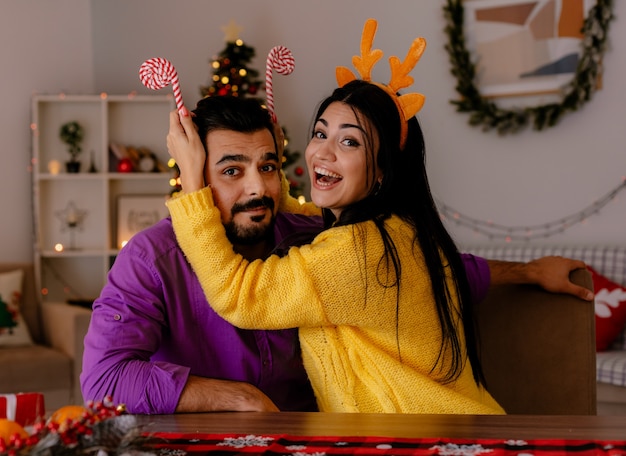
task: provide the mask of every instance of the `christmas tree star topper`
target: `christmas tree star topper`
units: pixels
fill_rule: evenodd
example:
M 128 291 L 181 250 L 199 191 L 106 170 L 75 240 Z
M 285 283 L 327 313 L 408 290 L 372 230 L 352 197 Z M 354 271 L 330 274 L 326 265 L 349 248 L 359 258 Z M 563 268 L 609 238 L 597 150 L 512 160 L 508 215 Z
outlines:
M 234 42 L 239 39 L 239 35 L 243 28 L 235 23 L 235 22 L 232 18 L 227 25 L 220 27 L 224 33 L 224 40 L 227 42 Z

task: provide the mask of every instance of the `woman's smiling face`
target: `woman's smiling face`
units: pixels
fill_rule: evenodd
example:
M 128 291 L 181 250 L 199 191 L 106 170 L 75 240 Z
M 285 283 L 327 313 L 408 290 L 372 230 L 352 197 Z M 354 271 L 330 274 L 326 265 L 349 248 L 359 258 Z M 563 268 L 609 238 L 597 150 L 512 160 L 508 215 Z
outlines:
M 350 105 L 339 102 L 332 102 L 315 123 L 312 137 L 305 151 L 305 157 L 311 181 L 311 199 L 319 207 L 330 209 L 337 219 L 345 207 L 363 199 L 370 193 L 375 182 L 381 178 L 383 172 L 375 165 L 374 152 L 378 150 L 378 135 L 374 132 L 366 132 L 370 127 L 367 119 L 357 119 L 357 115 Z

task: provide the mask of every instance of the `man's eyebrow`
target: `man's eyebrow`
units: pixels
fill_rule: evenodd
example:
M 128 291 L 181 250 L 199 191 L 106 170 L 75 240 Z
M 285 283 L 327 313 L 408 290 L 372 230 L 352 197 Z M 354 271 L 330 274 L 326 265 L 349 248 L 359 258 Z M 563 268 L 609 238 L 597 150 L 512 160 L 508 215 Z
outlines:
M 221 159 L 216 162 L 216 164 L 231 163 L 231 162 L 240 163 L 248 163 L 253 160 L 247 155 L 243 154 L 225 154 Z M 273 152 L 268 152 L 263 155 L 263 159 L 267 161 L 278 161 L 278 153 L 271 151 Z
M 272 160 L 274 161 L 278 161 L 278 154 L 275 152 L 266 152 L 268 153 L 264 154 L 264 159 L 268 161 Z
M 247 155 L 243 154 L 225 154 L 227 155 L 223 155 L 221 159 L 216 162 L 216 164 L 219 164 L 231 162 L 239 162 L 244 163 L 249 162 L 252 160 Z

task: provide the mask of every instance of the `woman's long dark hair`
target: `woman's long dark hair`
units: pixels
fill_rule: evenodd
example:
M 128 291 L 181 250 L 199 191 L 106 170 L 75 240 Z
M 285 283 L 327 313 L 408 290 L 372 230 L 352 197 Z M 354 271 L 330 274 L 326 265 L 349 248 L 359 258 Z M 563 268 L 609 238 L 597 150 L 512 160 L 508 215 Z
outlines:
M 342 210 L 341 217 L 337 221 L 329 210 L 324 210 L 325 225 L 347 225 L 369 220 L 375 223 L 381 235 L 385 248 L 385 254 L 380 264 L 386 268 L 391 263 L 396 278 L 390 282 L 399 289 L 401 285 L 401 267 L 400 258 L 393 242 L 385 227 L 385 220 L 395 214 L 411 225 L 415 232 L 414 242 L 421 249 L 429 274 L 442 331 L 442 344 L 432 372 L 438 369 L 442 376 L 439 381 L 447 383 L 459 378 L 467 358 L 470 361 L 475 381 L 484 384 L 484 378 L 480 364 L 472 308 L 470 291 L 464 266 L 456 245 L 443 224 L 431 194 L 426 172 L 424 140 L 420 125 L 415 117 L 409 120 L 407 139 L 404 148 L 400 151 L 400 117 L 394 100 L 381 88 L 375 84 L 359 80 L 355 80 L 336 90 L 320 104 L 315 118 L 316 122 L 332 102 L 343 102 L 353 109 L 359 121 L 367 123 L 365 131 L 375 130 L 379 140 L 379 150 L 374 152 L 373 132 L 366 140 L 367 150 L 372 151 L 372 159 L 368 171 L 370 191 L 366 198 Z M 457 329 L 457 321 L 461 319 L 466 341 L 467 353 L 463 352 L 462 336 Z M 380 167 L 384 175 L 381 183 L 375 179 L 375 163 Z M 454 289 L 450 290 L 446 277 L 446 270 L 452 271 Z M 455 294 L 460 302 L 460 316 L 454 305 Z M 452 359 L 443 359 L 449 348 Z

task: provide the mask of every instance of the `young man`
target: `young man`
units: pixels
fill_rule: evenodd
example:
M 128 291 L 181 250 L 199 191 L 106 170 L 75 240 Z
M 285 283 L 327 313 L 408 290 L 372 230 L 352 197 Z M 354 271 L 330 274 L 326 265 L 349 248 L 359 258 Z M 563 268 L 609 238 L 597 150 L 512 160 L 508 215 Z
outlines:
M 211 309 L 191 268 L 178 245 L 169 218 L 135 235 L 119 253 L 100 296 L 94 303 L 90 327 L 86 337 L 81 386 L 85 400 L 100 400 L 108 394 L 131 413 L 166 414 L 178 412 L 316 410 L 316 403 L 302 363 L 296 330 L 252 331 L 235 328 L 222 319 Z M 281 149 L 277 147 L 272 124 L 267 112 L 256 101 L 230 97 L 211 97 L 199 101 L 193 118 L 208 156 L 204 175 L 206 183 L 211 185 L 226 230 L 235 250 L 250 260 L 284 253 L 289 246 L 308 242 L 321 228 L 320 218 L 285 213 L 278 210 L 283 192 L 280 179 Z M 470 256 L 463 256 L 475 301 L 483 299 L 490 282 L 522 282 L 537 283 L 552 291 L 578 293 L 567 279 L 568 271 L 585 264 L 571 260 L 548 258 L 525 264 L 502 262 L 488 264 L 485 260 Z M 173 112 L 168 147 L 180 139 L 178 114 Z
M 177 244 L 170 220 L 166 219 L 134 236 L 120 252 L 110 272 L 107 283 L 93 306 L 93 314 L 86 339 L 81 384 L 84 399 L 100 400 L 106 395 L 112 395 L 115 402 L 124 403 L 131 413 L 162 414 L 178 412 L 210 411 L 316 410 L 315 400 L 302 364 L 296 330 L 276 331 L 246 331 L 233 327 L 214 313 L 208 304 L 191 268 Z M 320 221 L 305 216 L 277 213 L 281 189 L 279 174 L 279 158 L 269 115 L 256 101 L 227 97 L 217 97 L 200 101 L 195 118 L 209 151 L 205 175 L 206 181 L 216 188 L 225 226 L 236 250 L 249 259 L 265 257 L 281 242 L 293 243 L 285 238 L 295 233 L 317 232 Z M 250 162 L 251 152 L 263 151 L 261 162 Z

